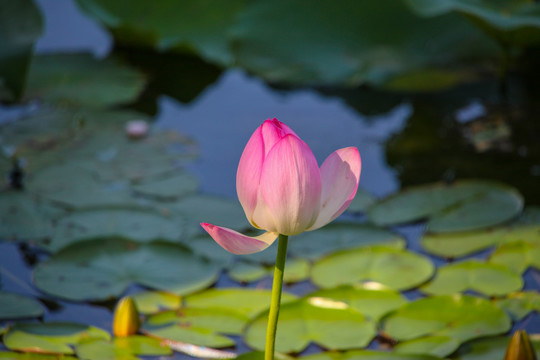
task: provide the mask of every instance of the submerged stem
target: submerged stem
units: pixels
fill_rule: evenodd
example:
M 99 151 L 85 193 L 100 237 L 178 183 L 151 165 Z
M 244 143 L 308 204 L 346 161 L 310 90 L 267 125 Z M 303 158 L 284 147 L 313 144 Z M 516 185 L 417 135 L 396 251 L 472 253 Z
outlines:
M 265 350 L 265 360 L 273 360 L 274 358 L 275 340 L 277 328 L 277 322 L 279 314 L 283 280 L 283 276 L 285 267 L 288 240 L 288 236 L 279 234 L 278 249 L 276 260 L 272 290 L 271 301 L 266 337 Z

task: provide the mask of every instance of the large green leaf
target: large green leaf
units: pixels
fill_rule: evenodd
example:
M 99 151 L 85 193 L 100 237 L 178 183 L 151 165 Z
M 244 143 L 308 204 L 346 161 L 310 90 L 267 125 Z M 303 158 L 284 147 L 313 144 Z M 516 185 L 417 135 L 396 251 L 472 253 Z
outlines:
M 447 336 L 428 336 L 398 343 L 393 350 L 398 353 L 409 354 L 423 354 L 444 357 L 454 352 L 459 347 L 460 343 L 458 340 Z
M 504 333 L 510 329 L 511 321 L 505 313 L 487 300 L 466 295 L 455 294 L 451 296 L 437 296 L 419 299 L 404 306 L 384 319 L 383 330 L 390 336 L 398 341 L 414 339 L 428 335 L 451 337 L 462 342 L 479 337 Z
M 511 315 L 513 319 L 517 320 L 521 320 L 531 312 L 535 311 L 540 313 L 540 293 L 535 290 L 528 291 L 518 292 L 510 294 L 505 298 L 496 299 L 495 304 L 506 311 Z
M 0 319 L 4 320 L 9 319 L 26 318 L 42 316 L 44 312 L 43 306 L 38 301 L 26 296 L 0 291 Z
M 22 0 L 18 1 L 0 0 L 0 41 L 2 45 L 0 48 L 0 100 L 14 100 L 18 98 L 22 95 L 27 74 L 28 67 L 32 56 L 34 43 L 42 33 L 43 24 L 39 9 L 32 0 Z
M 199 186 L 198 180 L 195 176 L 185 172 L 172 174 L 164 178 L 146 180 L 133 186 L 132 189 L 138 194 L 159 200 L 175 200 L 180 197 L 192 194 L 196 192 Z
M 381 247 L 372 247 L 340 251 L 319 260 L 312 267 L 312 279 L 315 284 L 324 288 L 329 288 L 345 284 L 355 284 L 363 282 L 372 281 L 397 290 L 405 290 L 421 284 L 429 279 L 434 271 L 434 267 L 429 259 L 411 252 Z
M 470 260 L 462 262 L 446 265 L 439 268 L 435 278 L 420 289 L 429 294 L 441 295 L 458 293 L 468 290 L 472 290 L 490 296 L 501 296 L 519 290 L 523 287 L 523 281 L 521 276 L 509 270 L 506 266 Z
M 530 46 L 540 44 L 540 5 L 526 0 L 506 0 L 500 1 L 478 0 L 406 0 L 409 5 L 418 13 L 427 17 L 439 16 L 454 12 L 458 13 L 471 20 L 505 46 L 511 45 Z
M 182 300 L 182 298 L 178 295 L 161 291 L 146 291 L 131 295 L 131 297 L 136 305 L 138 312 L 144 314 L 150 314 L 155 313 L 161 310 L 166 310 L 171 309 L 180 308 Z
M 390 312 L 397 309 L 407 303 L 407 300 L 397 291 L 373 283 L 369 284 L 350 286 L 346 285 L 335 288 L 319 290 L 309 294 L 310 297 L 321 297 L 344 302 L 354 309 L 371 319 L 378 320 L 385 315 Z
M 495 264 L 501 264 L 520 274 L 524 272 L 529 267 L 533 267 L 540 270 L 540 239 L 535 242 L 529 241 L 515 241 L 500 245 L 490 257 L 489 262 Z
M 350 350 L 352 351 L 338 352 L 327 352 L 310 355 L 301 357 L 302 360 L 441 360 L 441 358 L 429 355 L 413 354 L 403 354 L 386 351 L 362 350 Z
M 329 349 L 345 349 L 366 346 L 376 334 L 376 325 L 374 321 L 368 320 L 361 314 L 343 302 L 317 297 L 309 297 L 282 305 L 280 310 L 279 327 L 276 337 L 276 352 L 301 352 L 311 341 Z M 248 345 L 256 349 L 263 350 L 265 346 L 265 341 L 268 313 L 266 312 L 261 314 L 248 324 L 245 333 L 245 340 Z
M 103 339 L 107 340 L 111 337 L 107 332 L 101 329 L 91 326 L 74 323 L 45 323 L 25 324 L 22 323 L 13 325 L 4 336 L 4 345 L 11 350 L 52 353 L 65 354 L 73 354 L 74 352 L 71 346 L 75 345 L 85 340 L 94 339 Z
M 228 275 L 233 279 L 239 282 L 252 282 L 267 276 L 272 276 L 274 273 L 274 267 L 253 263 L 241 261 L 236 261 L 228 270 Z M 309 278 L 310 264 L 307 260 L 299 258 L 288 259 L 283 276 L 283 281 L 286 283 L 293 283 L 305 280 Z
M 457 360 L 485 360 L 504 359 L 507 347 L 510 341 L 511 337 L 493 337 L 490 338 L 475 340 L 464 345 L 457 353 L 452 359 Z M 540 358 L 540 338 L 532 336 L 531 341 L 536 352 L 536 356 Z
M 368 214 L 371 220 L 380 225 L 389 225 L 409 222 L 429 218 L 427 229 L 432 232 L 467 231 L 492 226 L 506 221 L 518 215 L 523 207 L 523 197 L 513 188 L 503 184 L 491 181 L 470 181 L 458 181 L 451 185 L 437 183 L 408 188 L 399 193 L 386 198 L 370 207 Z
M 121 239 L 111 240 L 104 239 L 85 242 L 76 244 L 64 249 L 46 261 L 39 264 L 34 271 L 34 279 L 36 286 L 45 292 L 63 298 L 73 300 L 104 300 L 111 297 L 119 297 L 132 282 L 152 288 L 173 292 L 181 295 L 205 288 L 215 281 L 220 270 L 220 266 L 194 254 L 181 246 L 169 243 L 157 243 L 141 244 Z
M 199 346 L 220 348 L 221 347 L 230 347 L 235 345 L 235 342 L 231 339 L 225 336 L 217 334 L 211 330 L 194 326 L 185 326 L 175 324 L 153 329 L 147 329 L 146 332 L 154 337 L 175 341 Z
M 41 55 L 34 57 L 29 73 L 25 97 L 32 100 L 37 99 L 47 103 L 55 103 L 55 104 L 86 107 L 105 107 L 133 102 L 143 89 L 145 82 L 144 76 L 138 72 L 112 59 L 96 60 L 91 54 L 83 53 L 75 53 L 73 54 L 55 54 Z
M 93 360 L 113 359 L 116 360 L 132 360 L 141 359 L 135 355 L 150 356 L 163 356 L 172 355 L 172 351 L 169 347 L 162 345 L 160 340 L 146 336 L 135 335 L 127 337 L 117 337 L 111 342 L 100 339 L 95 339 L 83 342 L 77 345 L 75 350 L 78 357 L 82 359 Z
M 9 352 L 0 351 L 0 359 L 9 360 L 58 360 L 58 355 L 53 355 L 34 353 Z M 66 355 L 62 355 L 61 360 L 77 360 L 76 357 Z

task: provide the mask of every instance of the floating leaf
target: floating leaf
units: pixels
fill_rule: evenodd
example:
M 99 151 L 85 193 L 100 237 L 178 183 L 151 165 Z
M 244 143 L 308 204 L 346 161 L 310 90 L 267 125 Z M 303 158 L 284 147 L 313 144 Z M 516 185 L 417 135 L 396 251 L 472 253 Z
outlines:
M 346 303 L 351 307 L 367 317 L 377 321 L 382 317 L 388 313 L 402 306 L 408 302 L 399 292 L 374 283 L 361 285 L 351 286 L 346 285 L 331 289 L 327 289 L 319 290 L 309 294 L 310 297 L 317 297 L 328 298 Z
M 151 337 L 135 335 L 135 336 L 116 338 L 111 342 L 104 340 L 96 340 L 86 341 L 77 345 L 76 350 L 77 355 L 83 359 L 93 360 L 112 359 L 131 360 L 140 359 L 135 355 L 148 356 L 163 356 L 172 355 L 172 351 L 169 347 L 161 345 L 160 340 Z
M 72 346 L 77 344 L 84 340 L 93 339 L 103 339 L 108 340 L 110 337 L 108 333 L 101 329 L 91 326 L 73 323 L 50 323 L 24 324 L 20 323 L 13 326 L 9 330 L 4 336 L 4 345 L 11 350 L 52 353 L 65 354 L 74 354 Z
M 345 284 L 355 284 L 368 281 L 376 282 L 393 289 L 400 290 L 408 289 L 423 283 L 431 277 L 434 271 L 434 266 L 427 258 L 411 252 L 381 247 L 373 247 L 348 250 L 338 252 L 321 259 L 314 264 L 312 270 L 312 279 L 315 284 L 324 288 L 329 288 Z
M 78 211 L 60 219 L 50 243 L 46 245 L 47 249 L 53 252 L 57 252 L 63 248 L 72 244 L 92 239 L 121 238 L 143 243 L 158 240 L 174 242 L 179 242 L 183 232 L 182 226 L 175 220 L 152 211 L 117 209 L 97 209 L 86 211 Z
M 220 266 L 192 253 L 181 246 L 169 243 L 157 243 L 141 244 L 125 240 L 118 239 L 113 241 L 105 240 L 97 240 L 76 244 L 64 249 L 46 261 L 39 264 L 34 271 L 34 279 L 36 286 L 45 292 L 63 298 L 71 300 L 100 300 L 120 296 L 131 283 L 135 282 L 152 288 L 171 292 L 181 295 L 205 288 L 215 281 L 220 270 Z
M 366 346 L 376 334 L 376 325 L 374 321 L 368 320 L 361 314 L 347 305 L 346 303 L 328 299 L 315 297 L 309 297 L 282 305 L 280 310 L 279 327 L 276 337 L 276 352 L 299 352 L 306 348 L 311 341 L 329 349 L 345 349 Z M 248 345 L 256 349 L 263 350 L 265 346 L 265 340 L 268 312 L 264 312 L 249 323 L 245 332 L 245 340 Z
M 212 347 L 220 348 L 234 346 L 235 342 L 230 338 L 217 334 L 210 330 L 203 328 L 188 326 L 184 326 L 175 324 L 153 329 L 147 329 L 146 331 L 153 336 L 162 339 L 166 339 L 199 346 Z
M 523 287 L 523 281 L 520 276 L 514 273 L 505 266 L 471 260 L 458 263 L 445 265 L 439 268 L 435 278 L 420 289 L 428 294 L 441 295 L 452 294 L 462 292 L 468 290 L 473 290 L 491 296 L 501 296 L 520 289 Z
M 118 104 L 124 104 L 134 101 L 143 89 L 145 84 L 145 79 L 142 74 L 112 59 L 99 60 L 87 53 L 72 53 L 68 54 L 55 54 L 39 55 L 34 57 L 30 68 L 25 96 L 28 99 L 38 99 L 44 102 L 66 105 L 85 107 L 106 107 Z
M 139 312 L 143 314 L 150 314 L 155 313 L 161 310 L 165 310 L 179 308 L 181 305 L 182 298 L 178 295 L 161 291 L 146 291 L 144 292 L 138 293 L 131 296 L 135 303 Z
M 214 288 L 196 294 L 190 295 L 185 298 L 185 306 L 197 308 L 219 308 L 226 309 L 243 314 L 251 318 L 270 306 L 270 300 L 271 290 L 240 288 Z M 282 304 L 295 300 L 297 296 L 284 292 L 282 295 Z
M 303 360 L 442 360 L 441 358 L 428 355 L 412 354 L 401 354 L 393 352 L 368 350 L 350 350 L 352 351 L 340 352 L 327 352 L 300 357 Z
M 138 194 L 155 198 L 159 200 L 173 200 L 196 192 L 199 185 L 196 177 L 186 172 L 159 179 L 148 181 L 149 180 L 131 187 Z
M 42 305 L 37 301 L 29 297 L 17 294 L 0 291 L 0 320 L 36 317 L 42 316 L 44 312 Z
M 464 345 L 453 358 L 456 360 L 485 360 L 504 359 L 507 346 L 510 341 L 511 337 L 495 337 L 491 338 L 475 340 Z M 531 336 L 531 341 L 536 351 L 536 356 L 540 357 L 540 339 Z
M 453 338 L 445 336 L 427 336 L 399 343 L 394 349 L 394 352 L 406 354 L 423 354 L 444 357 L 454 352 L 459 347 L 460 343 L 459 341 Z
M 0 359 L 15 360 L 58 360 L 58 355 L 37 354 L 31 353 L 9 352 L 4 352 L 0 351 Z M 66 355 L 62 355 L 62 360 L 77 360 L 76 357 Z
M 347 209 L 347 211 L 352 212 L 363 212 L 377 200 L 373 195 L 362 189 L 358 189 L 356 194 L 354 198 Z
M 394 339 L 401 341 L 410 340 L 429 335 L 434 336 L 447 336 L 463 342 L 474 338 L 503 333 L 509 330 L 511 326 L 510 320 L 505 313 L 487 300 L 466 295 L 455 294 L 451 296 L 436 296 L 419 299 L 404 306 L 386 317 L 383 324 L 383 330 Z
M 0 37 L 2 44 L 0 51 L 0 89 L 8 93 L 0 95 L 0 100 L 15 100 L 20 97 L 23 91 L 28 69 L 32 55 L 34 43 L 40 37 L 43 27 L 43 21 L 38 7 L 30 0 L 15 1 L 1 1 L 0 6 Z
M 403 223 L 428 218 L 427 229 L 432 232 L 467 231 L 492 226 L 506 221 L 518 215 L 523 207 L 523 198 L 515 189 L 500 183 L 489 181 L 470 181 L 458 181 L 452 185 L 436 184 L 423 185 L 406 189 L 399 193 L 386 198 L 370 207 L 368 214 L 371 220 L 380 225 L 389 225 Z
M 519 274 L 523 273 L 528 267 L 533 267 L 540 270 L 540 239 L 535 242 L 529 241 L 515 241 L 500 245 L 490 257 L 489 262 L 495 264 L 500 264 L 505 266 Z M 536 227 L 539 231 L 540 234 L 540 227 Z
M 135 335 L 127 337 L 119 338 L 115 338 L 113 341 L 114 346 L 118 348 L 122 348 L 127 349 L 134 354 L 144 356 L 148 356 L 171 355 L 172 353 L 171 349 L 166 346 L 163 346 L 159 340 L 145 336 Z M 79 354 L 79 347 L 76 352 Z
M 273 276 L 274 271 L 274 267 L 241 261 L 238 261 L 229 268 L 228 273 L 231 278 L 240 282 L 250 282 L 261 279 L 266 276 Z M 307 260 L 298 258 L 292 258 L 287 262 L 283 277 L 284 283 L 292 283 L 302 281 L 309 278 L 310 264 Z
M 495 300 L 496 305 L 506 311 L 516 320 L 521 320 L 531 312 L 535 311 L 540 313 L 540 294 L 536 291 L 524 291 L 509 294 L 506 298 L 498 299 Z

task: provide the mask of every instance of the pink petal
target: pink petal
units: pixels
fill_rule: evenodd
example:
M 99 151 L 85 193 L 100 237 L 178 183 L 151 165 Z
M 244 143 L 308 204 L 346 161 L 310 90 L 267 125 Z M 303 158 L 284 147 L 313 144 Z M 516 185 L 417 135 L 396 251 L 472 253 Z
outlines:
M 274 118 L 273 120 L 268 119 L 260 126 L 261 130 L 262 137 L 264 144 L 264 156 L 266 157 L 268 153 L 273 147 L 277 142 L 287 135 L 291 134 L 298 137 L 293 130 L 283 123 Z
M 201 223 L 201 225 L 219 245 L 229 252 L 240 255 L 246 254 L 250 254 L 262 251 L 272 244 L 278 236 L 280 234 L 268 232 L 256 237 L 249 237 L 230 229 L 206 223 Z
M 260 183 L 260 196 L 258 200 L 258 204 L 253 216 L 253 222 L 265 230 L 277 232 L 286 235 L 297 235 L 313 224 L 318 214 L 321 191 L 321 181 L 320 174 L 316 160 L 310 148 L 294 134 L 288 134 L 275 144 L 268 154 L 263 165 Z
M 322 227 L 335 219 L 345 211 L 355 196 L 358 186 L 361 169 L 361 159 L 358 151 L 354 146 L 337 150 L 333 153 L 325 160 L 320 169 L 322 184 L 321 201 L 321 205 L 316 222 L 311 226 L 309 230 L 313 230 Z

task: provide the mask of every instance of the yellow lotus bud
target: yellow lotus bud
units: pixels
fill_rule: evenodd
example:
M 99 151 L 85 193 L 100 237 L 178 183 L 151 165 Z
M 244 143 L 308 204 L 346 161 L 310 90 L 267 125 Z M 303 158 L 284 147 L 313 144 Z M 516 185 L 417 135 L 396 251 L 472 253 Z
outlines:
M 118 337 L 124 337 L 136 334 L 139 329 L 140 323 L 138 311 L 135 303 L 131 297 L 123 297 L 118 303 L 115 309 L 114 317 L 113 322 L 113 334 Z
M 527 332 L 523 330 L 517 330 L 514 334 L 508 345 L 504 359 L 505 360 L 537 360 L 536 354 L 529 339 Z

